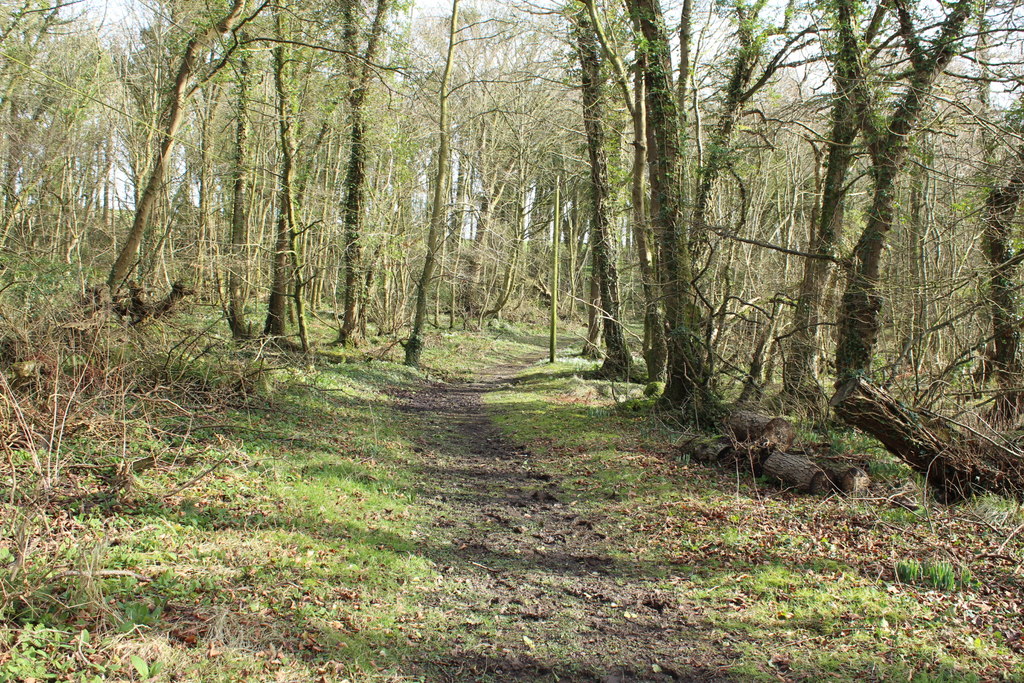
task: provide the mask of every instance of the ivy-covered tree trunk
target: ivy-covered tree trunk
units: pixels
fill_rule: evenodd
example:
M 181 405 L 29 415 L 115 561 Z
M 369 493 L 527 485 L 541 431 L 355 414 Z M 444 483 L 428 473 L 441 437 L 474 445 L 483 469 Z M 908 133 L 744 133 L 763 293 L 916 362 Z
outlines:
M 720 403 L 711 386 L 705 354 L 699 338 L 701 318 L 693 290 L 693 273 L 684 224 L 678 110 L 671 75 L 670 46 L 662 12 L 657 0 L 627 0 L 628 9 L 639 33 L 637 50 L 642 54 L 641 68 L 643 72 L 648 112 L 648 156 L 651 191 L 651 218 L 659 243 L 658 262 L 667 327 L 668 358 L 666 386 L 663 402 L 682 409 L 684 418 L 697 424 L 710 424 L 717 421 Z
M 363 217 L 365 210 L 367 151 L 366 140 L 367 132 L 365 106 L 373 64 L 381 37 L 390 0 L 376 0 L 375 12 L 363 54 L 359 54 L 358 38 L 360 30 L 360 0 L 346 0 L 343 4 L 345 59 L 349 91 L 348 97 L 350 126 L 349 141 L 350 145 L 345 184 L 346 196 L 343 213 L 345 249 L 344 274 L 344 310 L 342 327 L 337 342 L 341 344 L 356 344 L 362 327 L 360 305 L 365 297 L 364 284 L 366 279 L 361 277 Z
M 854 103 L 857 67 L 860 51 L 853 30 L 853 0 L 838 0 L 835 6 L 839 27 L 837 48 L 832 59 L 834 87 L 831 130 L 827 145 L 824 182 L 810 242 L 810 252 L 822 258 L 805 258 L 801 283 L 794 313 L 792 334 L 783 369 L 783 389 L 785 397 L 794 402 L 823 403 L 824 396 L 818 378 L 819 334 L 823 296 L 829 273 L 843 229 L 847 180 L 854 157 L 854 145 L 859 131 Z M 865 43 L 870 44 L 877 29 L 876 21 L 871 23 Z
M 631 358 L 620 319 L 620 307 L 617 271 L 614 258 L 614 246 L 608 214 L 608 200 L 610 193 L 605 145 L 604 112 L 601 69 L 603 61 L 589 15 L 583 10 L 573 16 L 577 54 L 581 67 L 581 81 L 584 125 L 590 162 L 591 187 L 594 215 L 592 236 L 594 275 L 597 279 L 601 297 L 604 335 L 607 353 L 600 371 L 600 375 L 611 378 L 628 378 L 632 367 Z
M 992 413 L 1005 420 L 1014 420 L 1024 406 L 1024 396 L 1020 384 L 1024 376 L 1024 360 L 1021 356 L 1021 326 L 1023 322 L 1020 309 L 1020 279 L 1019 275 L 1022 252 L 1013 248 L 1013 222 L 1024 196 L 1024 150 L 1018 150 L 1011 175 L 1005 185 L 991 188 L 985 200 L 983 243 L 985 253 L 989 263 L 988 282 L 992 323 L 993 352 L 990 358 L 1001 393 L 997 396 Z
M 897 182 L 906 162 L 910 136 L 917 127 L 935 82 L 955 55 L 973 5 L 970 0 L 958 0 L 943 23 L 932 47 L 927 49 L 913 24 L 912 5 L 906 0 L 893 0 L 899 20 L 900 32 L 909 55 L 912 68 L 905 92 L 897 102 L 890 117 L 880 117 L 871 111 L 866 79 L 862 72 L 856 75 L 856 102 L 872 162 L 869 171 L 873 188 L 873 198 L 866 225 L 854 250 L 838 321 L 839 339 L 836 352 L 837 386 L 869 373 L 881 324 L 880 313 L 883 301 L 878 286 L 883 248 L 896 219 Z M 840 30 L 853 31 L 848 24 Z

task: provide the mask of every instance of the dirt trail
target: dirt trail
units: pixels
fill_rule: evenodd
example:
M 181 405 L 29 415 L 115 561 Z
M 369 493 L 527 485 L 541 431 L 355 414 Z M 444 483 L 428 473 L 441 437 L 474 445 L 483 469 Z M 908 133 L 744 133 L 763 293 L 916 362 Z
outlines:
M 726 646 L 708 644 L 698 616 L 683 603 L 659 568 L 633 563 L 617 549 L 613 530 L 601 533 L 602 514 L 593 506 L 576 500 L 537 466 L 526 448 L 508 441 L 489 418 L 483 404 L 483 395 L 514 382 L 513 373 L 526 363 L 495 368 L 470 384 L 435 384 L 400 395 L 400 407 L 434 428 L 423 441 L 425 502 L 436 509 L 436 527 L 423 530 L 430 539 L 423 548 L 440 567 L 445 579 L 429 599 L 446 612 L 454 628 L 443 638 L 448 651 L 424 653 L 414 672 L 429 681 L 713 681 L 730 680 L 717 672 L 733 657 Z

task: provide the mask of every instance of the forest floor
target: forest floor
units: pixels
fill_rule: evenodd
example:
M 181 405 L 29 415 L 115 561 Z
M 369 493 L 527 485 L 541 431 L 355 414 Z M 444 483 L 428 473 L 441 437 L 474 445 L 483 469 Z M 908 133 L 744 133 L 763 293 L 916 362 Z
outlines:
M 123 442 L 130 455 L 156 462 L 118 496 L 102 495 L 94 438 L 69 441 L 69 453 L 91 464 L 69 477 L 80 494 L 33 512 L 4 503 L 0 560 L 20 546 L 21 567 L 0 569 L 0 681 L 553 681 L 957 681 L 1024 680 L 1021 556 L 1021 506 L 991 498 L 952 508 L 927 503 L 915 510 L 888 504 L 891 491 L 915 489 L 905 470 L 873 452 L 876 489 L 862 498 L 800 496 L 733 470 L 691 466 L 676 444 L 686 438 L 653 414 L 640 386 L 591 379 L 592 363 L 568 356 L 548 365 L 538 338 L 513 327 L 474 334 L 433 334 L 422 374 L 364 353 L 280 372 L 271 394 L 200 412 Z M 837 434 L 836 447 L 862 452 L 873 447 L 854 436 Z

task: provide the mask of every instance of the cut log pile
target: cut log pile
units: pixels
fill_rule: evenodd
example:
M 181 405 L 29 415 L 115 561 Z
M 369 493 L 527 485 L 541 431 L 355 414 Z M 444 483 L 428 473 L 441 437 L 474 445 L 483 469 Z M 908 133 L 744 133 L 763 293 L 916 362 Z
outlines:
M 699 462 L 720 462 L 731 461 L 749 469 L 756 476 L 765 475 L 780 482 L 786 487 L 805 493 L 819 494 L 839 491 L 848 494 L 857 494 L 866 490 L 870 482 L 866 472 L 856 467 L 837 469 L 819 463 L 806 455 L 793 449 L 797 432 L 786 418 L 765 416 L 751 411 L 737 411 L 725 421 L 725 435 L 719 439 L 690 445 L 688 449 L 692 457 Z

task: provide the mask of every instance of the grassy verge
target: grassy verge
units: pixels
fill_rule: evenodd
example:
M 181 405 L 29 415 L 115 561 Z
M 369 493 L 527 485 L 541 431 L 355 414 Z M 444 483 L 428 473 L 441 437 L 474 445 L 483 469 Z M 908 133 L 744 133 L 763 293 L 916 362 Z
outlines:
M 232 406 L 195 406 L 125 423 L 120 441 L 71 434 L 61 450 L 63 484 L 76 495 L 47 497 L 47 504 L 15 501 L 10 478 L 0 510 L 0 681 L 59 680 L 237 681 L 242 680 L 406 680 L 404 661 L 424 635 L 437 630 L 437 615 L 423 612 L 416 598 L 438 579 L 432 562 L 417 551 L 417 527 L 430 525 L 416 499 L 414 438 L 422 426 L 394 410 L 391 391 L 421 382 L 425 376 L 460 377 L 488 364 L 495 353 L 514 355 L 525 349 L 513 328 L 484 335 L 435 334 L 430 340 L 423 373 L 400 366 L 385 352 L 382 360 L 347 362 L 343 354 L 328 354 L 334 360 L 274 371 L 267 392 Z M 96 466 L 111 448 L 121 449 L 117 462 L 146 464 L 116 487 L 102 480 L 114 471 Z M 13 471 L 32 468 L 29 449 L 12 453 Z M 217 368 L 205 368 L 209 380 Z M 295 361 L 280 359 L 280 368 Z
M 566 358 L 558 364 L 536 366 L 522 373 L 519 384 L 488 397 L 494 417 L 515 440 L 529 442 L 539 464 L 560 480 L 575 504 L 605 518 L 604 530 L 634 566 L 643 566 L 693 612 L 694 624 L 722 646 L 724 672 L 745 680 L 900 680 L 927 681 L 1024 680 L 1020 651 L 1021 613 L 1020 538 L 1004 542 L 1021 515 L 1018 507 L 989 498 L 961 508 L 928 507 L 916 513 L 875 500 L 797 496 L 751 481 L 749 474 L 691 466 L 679 460 L 673 441 L 682 437 L 653 420 L 643 400 L 618 403 L 641 388 L 580 379 L 582 364 Z

